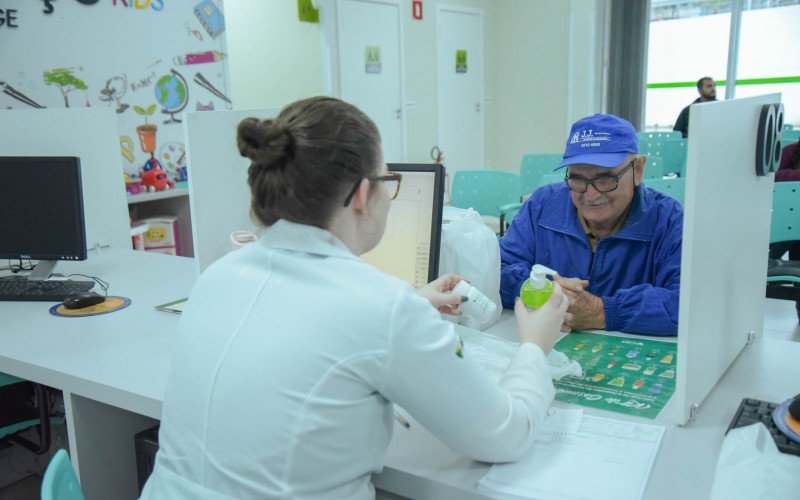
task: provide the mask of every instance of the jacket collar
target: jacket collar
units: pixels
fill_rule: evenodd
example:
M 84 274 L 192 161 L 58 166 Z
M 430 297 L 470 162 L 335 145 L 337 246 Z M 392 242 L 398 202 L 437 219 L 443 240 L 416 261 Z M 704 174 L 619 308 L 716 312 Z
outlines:
M 302 252 L 319 255 L 359 260 L 344 243 L 329 231 L 318 227 L 295 223 L 285 220 L 279 220 L 262 233 L 259 243 L 269 248 Z
M 615 238 L 624 238 L 640 240 L 651 240 L 654 235 L 656 219 L 655 200 L 652 194 L 641 183 L 635 191 L 626 222 L 620 231 L 609 236 Z M 540 220 L 540 224 L 559 231 L 585 237 L 585 232 L 581 226 L 576 207 L 572 201 L 569 189 L 565 184 L 557 188 L 550 204 L 543 209 L 543 214 Z

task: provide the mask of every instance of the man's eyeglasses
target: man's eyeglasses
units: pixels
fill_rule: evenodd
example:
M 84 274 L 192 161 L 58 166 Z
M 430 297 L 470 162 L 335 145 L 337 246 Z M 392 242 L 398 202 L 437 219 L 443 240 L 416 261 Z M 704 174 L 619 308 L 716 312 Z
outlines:
M 394 200 L 398 195 L 402 178 L 402 174 L 395 172 L 388 172 L 387 174 L 379 176 L 369 177 L 366 178 L 373 182 L 384 182 L 387 193 L 390 197 L 390 200 Z M 362 179 L 359 179 L 355 184 L 346 198 L 343 206 L 347 207 L 351 201 L 360 184 Z
M 565 176 L 565 181 L 572 192 L 585 193 L 591 183 L 595 190 L 601 193 L 605 193 L 613 191 L 618 187 L 619 179 L 629 170 L 635 165 L 636 157 L 622 171 L 615 175 L 609 175 L 596 177 L 592 179 L 586 179 L 575 177 Z

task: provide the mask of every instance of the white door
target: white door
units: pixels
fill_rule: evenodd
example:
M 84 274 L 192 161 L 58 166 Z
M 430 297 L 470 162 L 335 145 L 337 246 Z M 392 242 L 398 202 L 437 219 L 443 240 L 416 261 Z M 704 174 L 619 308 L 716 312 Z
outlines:
M 405 145 L 402 79 L 402 35 L 401 10 L 399 1 L 379 0 L 337 0 L 337 22 L 340 90 L 341 98 L 357 106 L 375 122 L 381 134 L 385 162 L 401 162 L 405 160 Z
M 437 63 L 439 139 L 438 145 L 444 156 L 444 162 L 451 180 L 455 171 L 467 169 L 484 169 L 483 52 L 483 12 L 479 9 L 439 4 L 437 15 Z

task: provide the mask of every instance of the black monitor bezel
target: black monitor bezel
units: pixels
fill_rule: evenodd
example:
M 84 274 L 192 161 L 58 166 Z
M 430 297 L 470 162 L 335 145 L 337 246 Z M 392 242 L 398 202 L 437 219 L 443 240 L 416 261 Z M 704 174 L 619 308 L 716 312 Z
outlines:
M 24 253 L 0 253 L 0 259 L 25 259 L 47 261 L 83 261 L 87 259 L 86 227 L 85 220 L 81 165 L 80 158 L 72 156 L 0 156 L 0 163 L 11 161 L 18 163 L 30 163 L 57 162 L 64 163 L 75 170 L 75 175 L 70 177 L 77 183 L 74 187 L 77 195 L 78 208 L 75 222 L 80 232 L 79 243 L 76 254 Z
M 442 164 L 394 163 L 387 163 L 387 167 L 389 171 L 401 172 L 411 172 L 434 173 L 434 201 L 430 243 L 428 273 L 428 283 L 438 278 L 441 246 L 442 218 L 444 194 L 445 168 Z

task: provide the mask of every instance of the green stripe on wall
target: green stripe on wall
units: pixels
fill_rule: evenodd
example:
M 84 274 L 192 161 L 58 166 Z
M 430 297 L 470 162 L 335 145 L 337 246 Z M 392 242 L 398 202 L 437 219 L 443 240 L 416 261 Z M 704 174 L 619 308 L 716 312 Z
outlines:
M 736 85 L 758 85 L 769 84 L 792 83 L 800 83 L 800 76 L 789 76 L 785 77 L 760 78 L 746 79 L 736 79 Z M 648 89 L 681 88 L 696 87 L 696 82 L 692 81 L 688 82 L 670 82 L 650 83 L 646 84 Z M 717 80 L 716 82 L 718 86 L 726 86 L 726 80 Z

